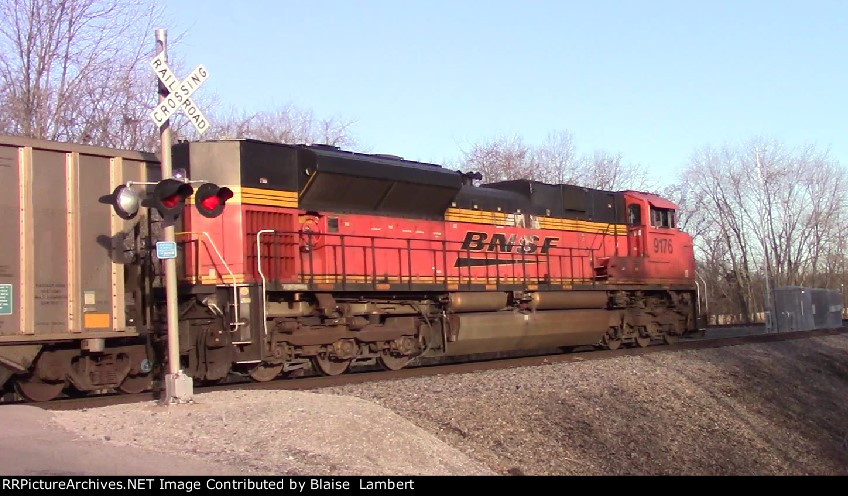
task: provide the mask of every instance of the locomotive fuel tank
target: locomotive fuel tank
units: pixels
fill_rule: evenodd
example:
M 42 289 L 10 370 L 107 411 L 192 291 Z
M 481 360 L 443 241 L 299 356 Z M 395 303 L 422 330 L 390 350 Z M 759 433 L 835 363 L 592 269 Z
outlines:
M 459 313 L 497 311 L 506 307 L 508 299 L 507 293 L 501 292 L 456 292 L 449 295 L 449 308 L 452 313 Z
M 585 309 L 583 310 L 557 310 L 538 312 L 511 311 L 466 313 L 451 315 L 448 320 L 446 355 L 451 356 L 499 352 L 529 350 L 584 345 L 592 345 L 598 343 L 609 328 L 611 320 L 620 319 L 618 313 L 600 309 Z
M 553 291 L 549 292 L 535 292 L 530 295 L 531 300 L 529 306 L 531 310 L 579 309 L 601 309 L 606 308 L 608 298 L 606 292 L 602 291 Z

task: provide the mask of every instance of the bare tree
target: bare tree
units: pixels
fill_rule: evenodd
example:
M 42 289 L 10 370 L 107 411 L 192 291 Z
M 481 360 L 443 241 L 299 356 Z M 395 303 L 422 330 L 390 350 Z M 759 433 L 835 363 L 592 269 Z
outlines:
M 775 140 L 754 139 L 741 146 L 708 147 L 694 153 L 675 190 L 689 193 L 678 198 L 687 217 L 684 224 L 695 237 L 701 272 L 719 296 L 726 296 L 730 313 L 740 313 L 746 316 L 761 308 L 766 276 L 775 285 L 809 285 L 834 287 L 844 283 L 844 258 L 841 254 L 845 244 L 848 209 L 843 192 L 847 184 L 846 170 L 812 145 L 791 151 Z
M 578 184 L 581 180 L 581 161 L 576 155 L 573 135 L 567 131 L 557 131 L 549 133 L 545 142 L 533 152 L 534 164 L 533 177 L 541 181 L 553 184 Z
M 577 155 L 572 134 L 566 131 L 557 131 L 549 134 L 545 142 L 537 147 L 528 146 L 519 136 L 497 138 L 486 142 L 473 145 L 461 161 L 461 168 L 468 171 L 477 171 L 482 173 L 484 182 L 493 182 L 503 180 L 526 179 L 535 180 L 552 184 L 573 184 L 591 188 L 610 190 L 635 189 L 643 190 L 649 188 L 647 171 L 639 164 L 624 163 L 621 154 L 613 154 L 599 150 L 590 157 L 581 157 Z
M 252 113 L 230 111 L 229 115 L 220 115 L 214 118 L 211 134 L 219 138 L 250 138 L 282 143 L 317 143 L 343 147 L 353 147 L 358 143 L 351 133 L 353 121 L 336 118 L 317 118 L 313 111 L 301 109 L 290 104 L 275 109 Z
M 739 312 L 749 318 L 753 311 L 752 258 L 748 217 L 739 214 L 739 200 L 743 195 L 744 184 L 741 165 L 728 150 L 707 147 L 693 155 L 689 166 L 684 173 L 684 187 L 690 191 L 692 203 L 683 207 L 691 216 L 700 215 L 700 219 L 691 222 L 700 224 L 700 255 L 708 254 L 709 263 L 704 264 L 716 271 L 708 276 L 709 286 L 716 289 L 725 297 L 732 295 L 732 300 L 739 303 Z
M 485 143 L 473 145 L 471 149 L 465 153 L 462 163 L 462 168 L 468 171 L 476 171 L 482 174 L 484 182 L 490 182 L 528 178 L 534 178 L 533 156 L 530 149 L 519 136 L 500 137 Z
M 587 158 L 582 161 L 578 180 L 580 185 L 603 190 L 621 190 L 625 189 L 638 190 L 645 190 L 650 188 L 646 169 L 639 164 L 625 164 L 620 153 L 614 154 L 604 151 L 596 151 L 591 158 Z
M 0 6 L 0 112 L 0 125 L 3 132 L 31 137 L 128 148 L 154 148 L 154 128 L 147 115 L 155 102 L 151 74 L 146 62 L 151 58 L 154 47 L 150 35 L 162 12 L 157 2 L 139 2 L 131 0 L 5 0 Z

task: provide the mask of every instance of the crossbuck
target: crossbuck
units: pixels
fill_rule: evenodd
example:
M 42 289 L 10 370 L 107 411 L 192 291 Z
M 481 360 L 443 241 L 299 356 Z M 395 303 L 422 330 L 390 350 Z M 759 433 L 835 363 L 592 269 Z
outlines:
M 185 80 L 179 81 L 166 63 L 163 51 L 151 61 L 151 66 L 159 79 L 169 92 L 168 96 L 163 99 L 149 115 L 157 126 L 161 126 L 174 114 L 180 110 L 184 112 L 201 135 L 209 126 L 208 121 L 202 113 L 194 100 L 189 98 L 208 77 L 208 72 L 202 64 L 196 67 Z

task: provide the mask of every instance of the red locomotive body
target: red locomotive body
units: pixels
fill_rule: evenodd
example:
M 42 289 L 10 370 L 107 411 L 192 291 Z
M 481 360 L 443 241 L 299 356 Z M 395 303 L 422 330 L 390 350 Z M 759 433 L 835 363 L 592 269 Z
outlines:
M 610 192 L 527 181 L 511 181 L 475 186 L 471 175 L 389 156 L 356 154 L 322 146 L 292 146 L 240 140 L 180 144 L 175 149 L 176 165 L 188 168 L 192 176 L 226 185 L 236 193 L 223 216 L 210 220 L 187 210 L 185 283 L 218 287 L 214 297 L 227 303 L 197 304 L 197 286 L 185 303 L 220 308 L 235 345 L 225 347 L 219 362 L 233 361 L 260 381 L 283 371 L 312 364 L 328 375 L 343 372 L 354 361 L 378 359 L 386 368 L 397 368 L 418 355 L 454 355 L 587 345 L 617 347 L 626 342 L 645 347 L 653 341 L 670 341 L 697 328 L 697 290 L 691 237 L 676 228 L 676 205 L 655 195 L 637 192 Z
M 388 369 L 401 368 L 415 358 L 499 353 L 580 346 L 615 347 L 669 342 L 698 327 L 698 300 L 691 238 L 676 227 L 676 205 L 654 195 L 637 192 L 613 192 L 527 181 L 507 181 L 474 186 L 478 176 L 389 156 L 357 154 L 321 146 L 294 146 L 245 140 L 180 143 L 173 148 L 174 168 L 186 168 L 193 179 L 205 183 L 196 191 L 172 177 L 161 180 L 152 191 L 153 208 L 130 214 L 134 202 L 122 203 L 119 192 L 142 191 L 158 177 L 156 157 L 123 151 L 4 137 L 0 141 L 0 158 L 16 165 L 6 169 L 7 222 L 19 236 L 11 241 L 0 291 L 0 387 L 12 387 L 27 399 L 46 402 L 70 386 L 81 392 L 110 389 L 133 393 L 149 388 L 165 344 L 163 266 L 153 252 L 166 216 L 182 209 L 182 200 L 201 203 L 185 209 L 178 222 L 180 368 L 199 381 L 219 381 L 235 371 L 263 382 L 285 372 L 310 367 L 329 375 L 345 372 L 352 363 L 376 362 Z M 52 232 L 62 233 L 60 245 L 33 241 Z

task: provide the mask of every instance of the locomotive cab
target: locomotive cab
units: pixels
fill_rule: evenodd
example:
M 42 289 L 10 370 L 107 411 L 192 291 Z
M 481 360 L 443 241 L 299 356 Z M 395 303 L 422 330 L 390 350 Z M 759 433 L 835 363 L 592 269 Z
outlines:
M 627 247 L 625 255 L 610 263 L 609 272 L 611 278 L 631 280 L 635 282 L 641 279 L 664 280 L 670 283 L 678 283 L 693 280 L 695 272 L 693 257 L 693 239 L 678 228 L 677 205 L 656 195 L 639 192 L 625 192 L 627 227 Z

